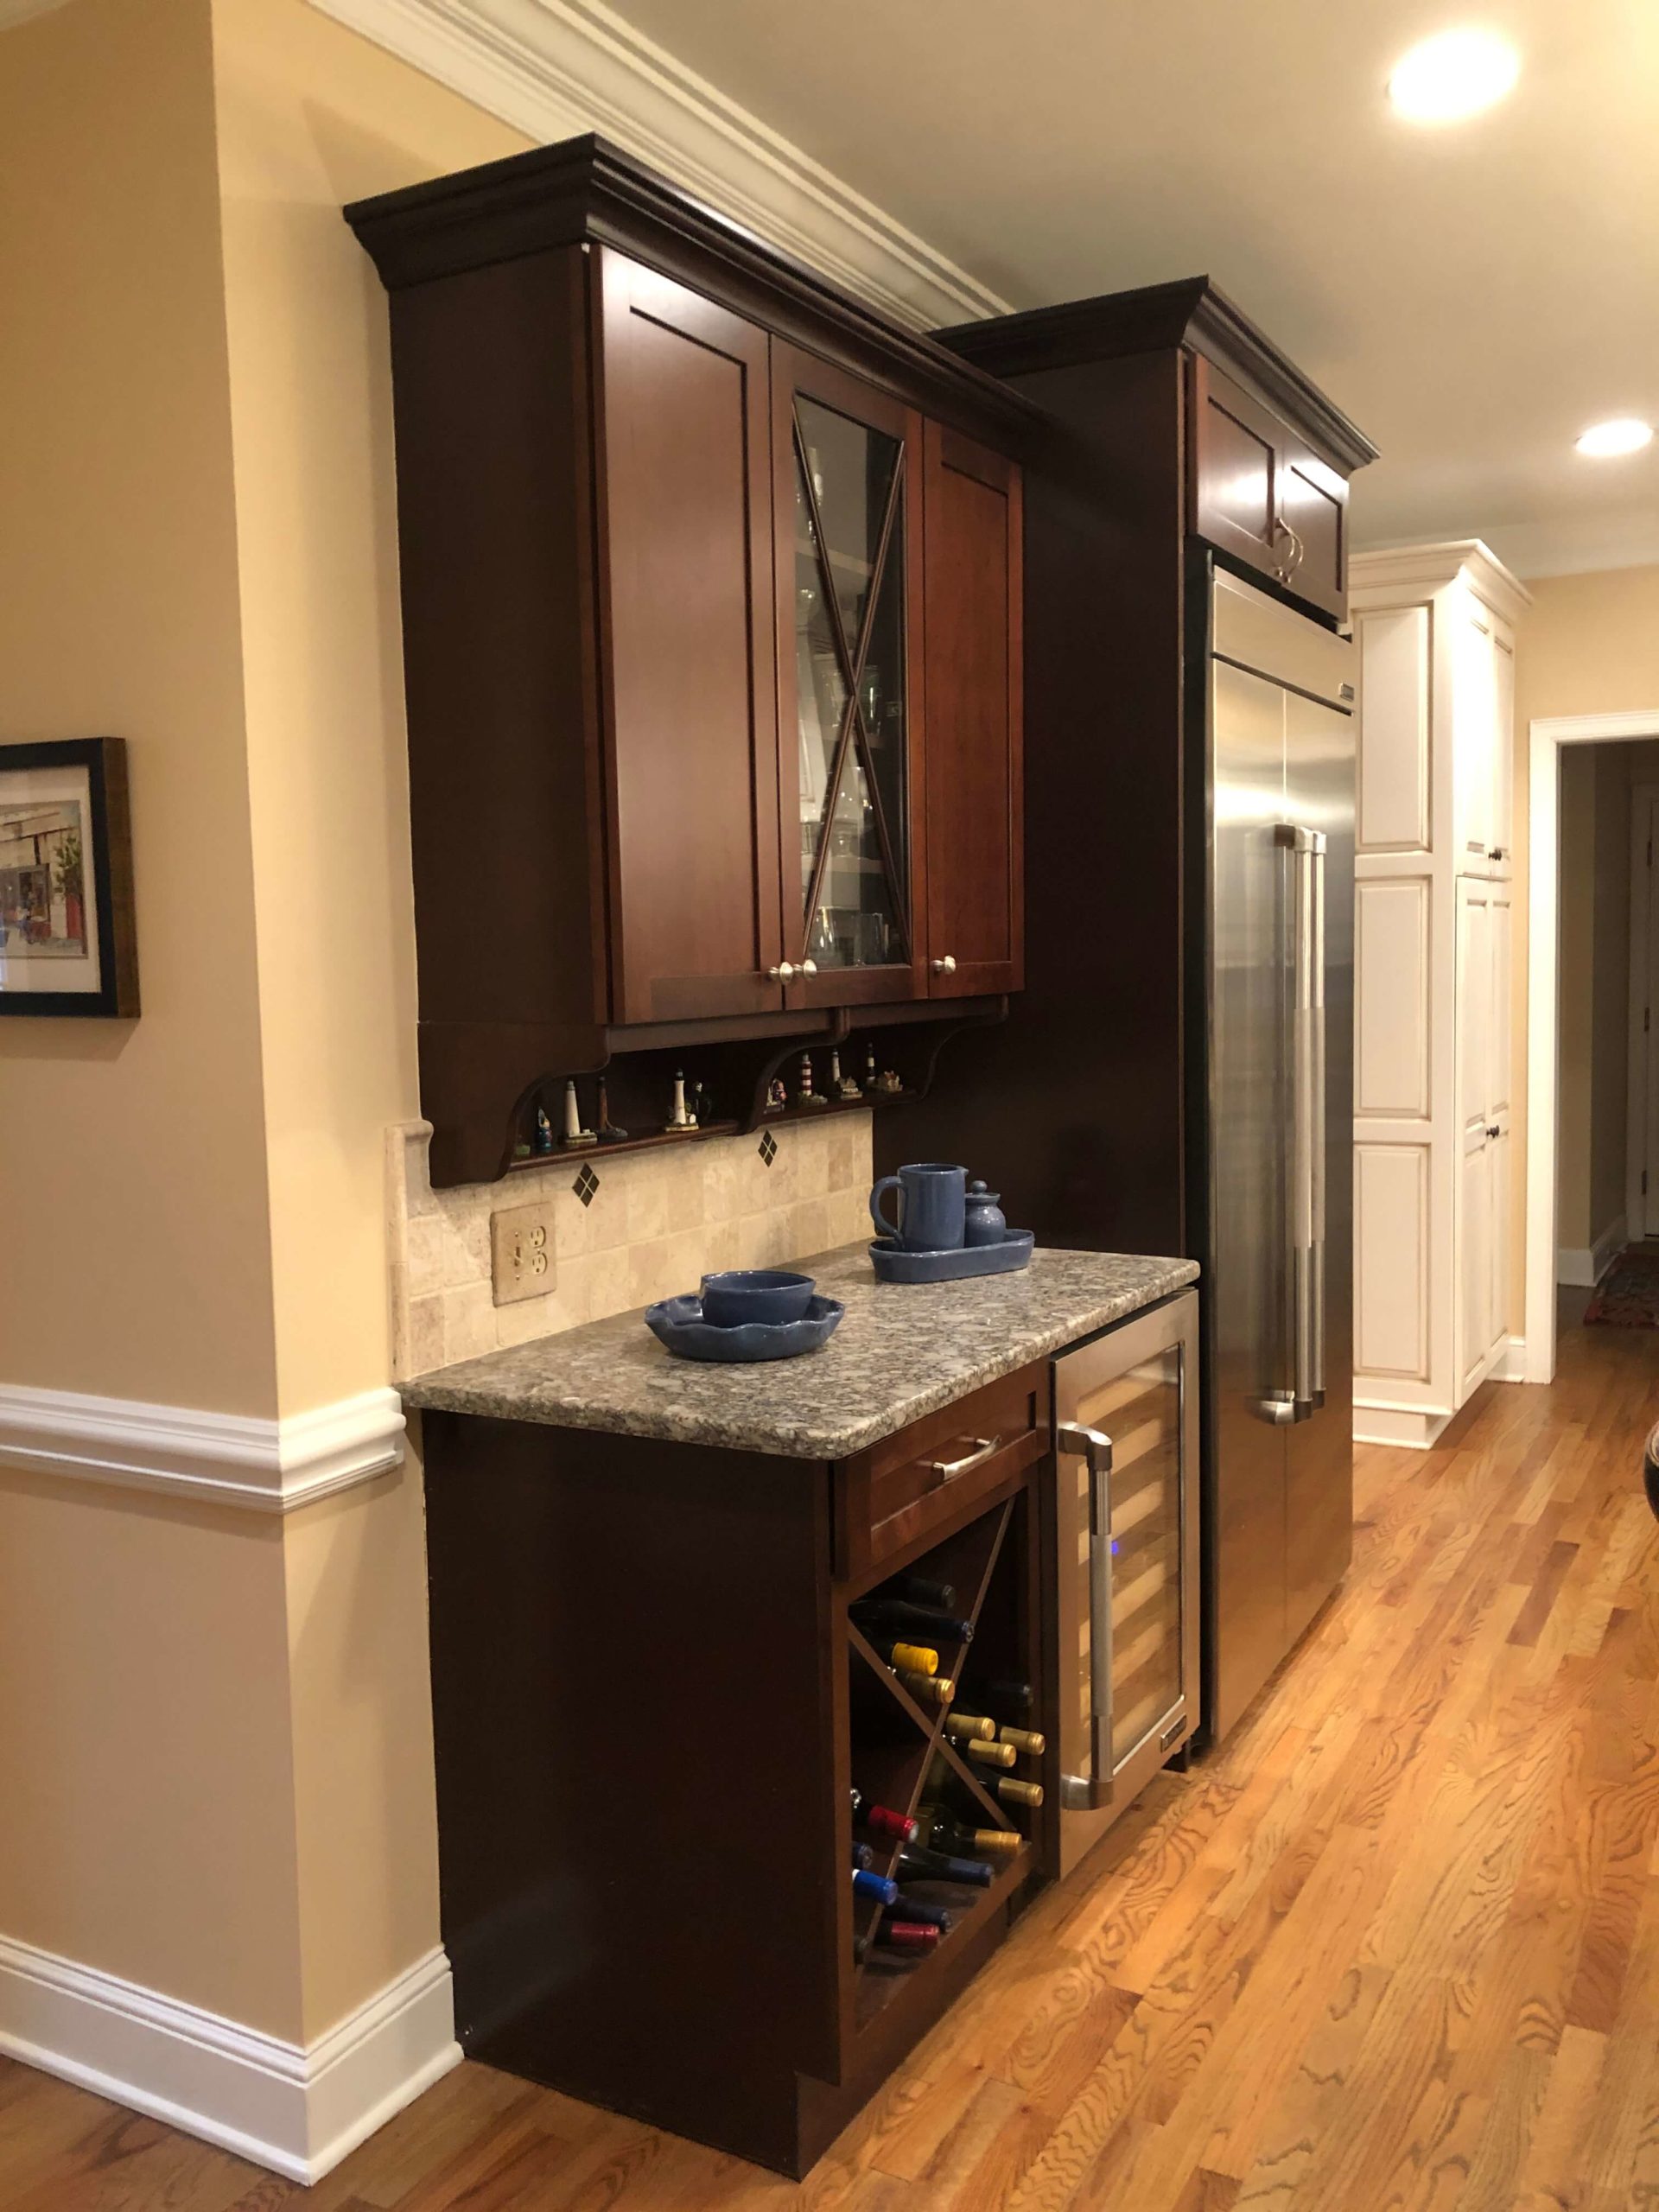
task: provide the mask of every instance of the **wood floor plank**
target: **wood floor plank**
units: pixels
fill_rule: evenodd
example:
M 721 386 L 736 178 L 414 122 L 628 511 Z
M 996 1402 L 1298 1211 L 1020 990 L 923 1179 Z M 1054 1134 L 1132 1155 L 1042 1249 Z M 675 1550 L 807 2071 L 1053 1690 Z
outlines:
M 1346 1585 L 1224 1749 L 1185 1773 L 1159 1776 L 1071 1881 L 1036 1900 L 982 1975 L 800 2185 L 474 2063 L 459 2068 L 309 2192 L 24 2067 L 0 2059 L 0 2204 L 6 2212 L 1625 2212 L 1659 2205 L 1659 1539 L 1637 1481 L 1640 1440 L 1659 1414 L 1659 1338 L 1605 1328 L 1567 1332 L 1549 1389 L 1488 1385 L 1431 1451 L 1359 1451 L 1355 1561 Z

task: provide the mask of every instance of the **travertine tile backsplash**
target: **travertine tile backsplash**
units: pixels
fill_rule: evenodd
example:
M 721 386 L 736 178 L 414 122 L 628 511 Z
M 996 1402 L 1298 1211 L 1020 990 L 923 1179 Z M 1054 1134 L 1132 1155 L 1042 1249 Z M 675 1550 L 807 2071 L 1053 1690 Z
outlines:
M 388 1220 L 394 1375 L 397 1380 L 696 1288 L 702 1272 L 725 1267 L 771 1265 L 870 1235 L 867 1203 L 871 1178 L 871 1115 L 859 1111 L 769 1129 L 777 1153 L 768 1167 L 762 1156 L 762 1135 L 703 1139 L 614 1156 L 601 1149 L 556 1154 L 499 1183 L 432 1191 L 427 1168 L 429 1124 L 415 1122 L 388 1131 Z M 547 1295 L 498 1306 L 492 1300 L 491 1213 L 550 1196 L 553 1204 L 556 1285 Z M 585 1165 L 598 1177 L 599 1189 L 585 1207 L 573 1188 Z

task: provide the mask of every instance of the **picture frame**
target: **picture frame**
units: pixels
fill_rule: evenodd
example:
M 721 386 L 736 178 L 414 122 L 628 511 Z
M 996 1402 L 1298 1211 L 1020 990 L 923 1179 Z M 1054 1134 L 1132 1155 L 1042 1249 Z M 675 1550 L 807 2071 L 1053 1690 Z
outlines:
M 0 1016 L 133 1019 L 140 1013 L 125 742 L 118 737 L 0 743 Z

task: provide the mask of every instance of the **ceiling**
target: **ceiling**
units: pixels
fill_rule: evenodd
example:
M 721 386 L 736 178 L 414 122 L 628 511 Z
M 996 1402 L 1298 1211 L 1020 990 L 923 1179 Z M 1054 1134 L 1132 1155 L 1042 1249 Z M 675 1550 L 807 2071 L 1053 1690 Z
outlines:
M 1625 413 L 1659 422 L 1659 7 L 1651 0 L 1494 0 L 1465 16 L 1454 0 L 826 0 L 810 8 L 758 0 L 620 0 L 626 20 L 1017 307 L 1207 272 L 1369 433 L 1383 454 L 1355 484 L 1356 543 L 1481 534 L 1525 574 L 1659 559 L 1659 442 L 1630 460 L 1591 462 L 1572 443 L 1589 422 Z M 1505 32 L 1521 48 L 1523 74 L 1510 99 L 1483 117 L 1430 130 L 1402 124 L 1382 98 L 1390 67 L 1419 36 L 1471 20 Z

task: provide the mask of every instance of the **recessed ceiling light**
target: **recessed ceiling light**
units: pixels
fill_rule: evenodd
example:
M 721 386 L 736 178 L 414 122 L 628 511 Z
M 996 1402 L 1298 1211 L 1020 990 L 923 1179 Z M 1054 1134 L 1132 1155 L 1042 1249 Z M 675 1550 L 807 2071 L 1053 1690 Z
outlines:
M 1388 94 L 1396 111 L 1408 121 L 1428 124 L 1457 121 L 1496 104 L 1511 90 L 1519 76 L 1520 59 L 1513 45 L 1491 31 L 1462 28 L 1433 35 L 1408 51 L 1388 80 Z
M 1634 418 L 1617 418 L 1592 426 L 1576 440 L 1576 448 L 1580 454 L 1599 458 L 1623 456 L 1643 449 L 1655 435 L 1651 425 Z

